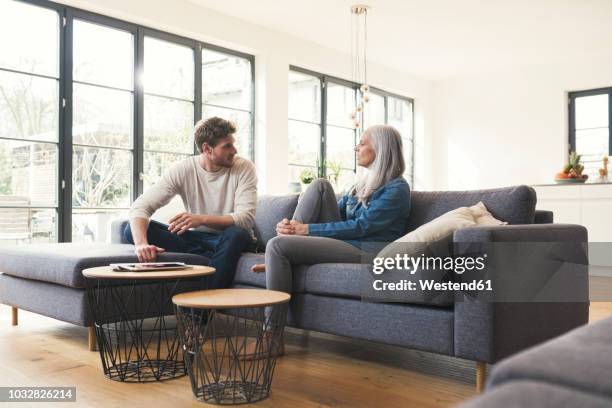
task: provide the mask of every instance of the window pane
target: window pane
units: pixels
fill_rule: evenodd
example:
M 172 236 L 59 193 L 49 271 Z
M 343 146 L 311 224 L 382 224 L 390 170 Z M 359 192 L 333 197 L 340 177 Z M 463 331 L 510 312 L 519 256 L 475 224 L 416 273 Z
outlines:
M 403 139 L 412 139 L 412 107 L 410 102 L 405 100 L 389 97 L 388 100 L 388 124 L 394 126 L 400 133 Z
M 194 100 L 194 52 L 191 48 L 145 36 L 144 43 L 144 90 L 148 93 L 185 99 Z
M 105 242 L 110 243 L 110 227 L 112 222 L 119 219 L 127 217 L 127 210 L 110 210 L 88 209 L 78 209 L 73 212 L 72 217 L 72 242 L 78 242 L 82 243 L 93 242 Z
M 289 120 L 289 134 L 288 161 L 292 164 L 299 164 L 311 166 L 316 166 L 319 159 L 321 133 L 320 126 L 307 123 L 293 121 Z
M 146 150 L 156 150 L 189 154 L 193 154 L 194 104 L 189 102 L 145 95 L 144 100 L 144 146 Z
M 8 200 L 17 200 L 14 204 L 34 206 L 55 206 L 57 201 L 58 173 L 57 146 L 53 144 L 0 140 L 0 198 L 4 203 Z
M 335 192 L 338 194 L 346 193 L 355 183 L 356 179 L 356 172 L 349 170 L 341 170 L 338 180 L 339 181 L 331 180 L 334 185 Z
M 327 142 L 326 159 L 328 168 L 335 164 L 340 165 L 341 168 L 350 169 L 354 169 L 355 163 L 355 153 L 354 149 L 356 144 L 355 134 L 354 130 L 329 126 L 328 125 L 326 134 Z
M 585 167 L 584 173 L 592 176 L 599 175 L 598 170 L 602 165 L 602 160 L 603 156 L 608 156 L 609 148 L 609 138 L 608 127 L 604 128 L 581 130 L 576 130 L 576 151 L 582 155 L 582 162 Z
M 35 77 L 28 75 L 0 71 L 0 137 L 17 138 L 25 138 L 44 141 L 58 141 L 58 118 L 59 114 L 58 85 L 58 80 Z
M 172 154 L 152 152 L 148 152 L 144 151 L 144 192 L 153 185 L 154 185 L 156 181 L 160 179 L 164 172 L 168 170 L 174 163 L 183 160 L 190 156 L 176 154 Z
M 0 246 L 18 244 L 41 243 L 50 243 L 57 242 L 57 214 L 55 209 L 14 208 L 0 208 Z M 0 197 L 0 203 L 6 204 L 2 197 Z
M 290 70 L 289 77 L 288 114 L 290 119 L 296 119 L 310 122 L 321 123 L 321 84 L 319 79 L 315 77 L 291 71 Z
M 128 151 L 100 148 L 74 146 L 73 151 L 73 192 L 72 199 L 73 207 L 82 207 L 86 208 L 95 207 L 128 207 L 130 204 L 132 153 Z
M 402 144 L 403 152 L 406 168 L 406 172 L 410 172 L 412 171 L 413 149 L 413 142 L 412 140 L 402 138 Z
M 50 76 L 58 77 L 59 67 L 59 15 L 53 10 L 34 6 L 16 1 L 1 1 L 0 6 L 0 38 L 2 38 L 2 52 L 0 52 L 0 67 Z
M 364 124 L 363 129 L 367 129 L 367 127 L 375 125 L 385 124 L 385 104 L 384 97 L 370 92 L 369 97 L 369 102 L 364 105 Z
M 202 52 L 202 81 L 203 93 L 202 95 L 204 103 L 240 109 L 248 110 L 252 110 L 251 68 L 250 61 L 243 58 L 233 56 L 204 49 Z
M 600 127 L 608 127 L 608 94 L 603 95 L 598 95 L 581 97 L 575 98 L 575 117 L 576 121 L 575 125 L 576 129 L 580 129 Z
M 204 119 L 216 116 L 232 121 L 237 126 L 236 138 L 237 148 L 240 156 L 250 159 L 251 145 L 251 115 L 246 112 L 209 106 L 204 105 L 202 108 L 202 114 Z
M 353 122 L 350 116 L 356 105 L 355 101 L 356 97 L 356 92 L 351 88 L 329 82 L 327 89 L 327 120 L 328 124 L 353 128 Z
M 80 81 L 126 89 L 133 89 L 133 60 L 134 56 L 133 45 L 133 37 L 131 33 L 75 19 L 73 29 L 74 65 L 73 80 Z
M 133 111 L 132 92 L 120 91 L 75 83 L 73 89 L 73 144 L 87 144 L 99 146 L 120 147 L 130 148 L 132 144 L 133 124 L 132 126 Z

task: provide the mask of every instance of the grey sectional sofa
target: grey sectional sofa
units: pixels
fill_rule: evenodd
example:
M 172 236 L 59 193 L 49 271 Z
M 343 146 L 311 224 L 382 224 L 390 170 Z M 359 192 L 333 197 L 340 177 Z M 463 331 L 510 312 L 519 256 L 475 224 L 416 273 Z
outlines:
M 587 326 L 578 328 L 562 336 L 517 354 L 499 363 L 493 370 L 487 385 L 487 393 L 464 404 L 460 408 L 495 408 L 500 407 L 515 408 L 538 407 L 545 408 L 582 407 L 587 408 L 612 407 L 612 317 Z
M 487 363 L 494 363 L 516 352 L 564 333 L 588 321 L 588 298 L 583 293 L 588 286 L 588 275 L 584 245 L 588 241 L 586 228 L 576 225 L 553 224 L 551 212 L 535 211 L 536 199 L 535 190 L 526 186 L 513 187 L 478 191 L 412 192 L 411 209 L 407 230 L 411 230 L 457 207 L 474 205 L 481 200 L 496 218 L 509 222 L 507 226 L 469 228 L 456 231 L 451 240 L 467 251 L 474 250 L 473 246 L 501 242 L 559 242 L 569 249 L 552 263 L 557 266 L 564 265 L 564 277 L 547 290 L 555 301 L 530 302 L 514 301 L 493 302 L 456 291 L 449 304 L 437 305 L 402 303 L 376 303 L 362 301 L 359 277 L 367 266 L 359 264 L 333 264 L 301 265 L 294 268 L 294 285 L 288 324 L 295 327 L 397 345 L 477 361 L 478 383 L 482 387 Z M 44 251 L 37 248 L 0 249 L 0 302 L 84 326 L 91 326 L 91 318 L 87 310 L 80 272 L 84 267 L 107 264 L 111 261 L 135 261 L 131 247 L 123 243 L 122 233 L 125 222 L 114 224 L 112 234 L 115 245 L 87 249 L 70 244 L 50 245 Z M 260 253 L 244 253 L 239 262 L 234 281 L 236 287 L 265 287 L 265 275 L 250 273 L 250 265 L 263 262 L 265 243 L 275 235 L 275 225 L 280 219 L 291 216 L 297 204 L 298 195 L 260 198 L 256 218 L 256 231 Z M 556 272 L 546 263 L 517 261 L 510 260 L 504 269 L 489 270 L 501 291 L 511 275 L 515 281 L 524 281 L 528 293 L 532 288 L 528 285 L 538 285 Z M 206 260 L 192 255 L 165 254 L 164 259 L 203 264 Z M 574 296 L 576 288 L 583 294 L 579 297 Z

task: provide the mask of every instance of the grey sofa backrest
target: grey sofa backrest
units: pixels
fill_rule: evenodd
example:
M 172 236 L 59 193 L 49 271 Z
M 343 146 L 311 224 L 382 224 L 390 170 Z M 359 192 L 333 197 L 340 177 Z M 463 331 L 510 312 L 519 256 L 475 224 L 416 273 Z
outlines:
M 482 190 L 460 191 L 435 191 L 431 192 L 417 191 L 411 191 L 411 208 L 408 223 L 409 232 L 449 211 L 459 207 L 470 206 L 482 201 L 494 217 L 510 224 L 534 224 L 535 208 L 537 200 L 535 190 L 528 186 L 522 185 L 503 188 Z
M 258 251 L 264 251 L 268 241 L 276 235 L 276 224 L 284 218 L 291 219 L 296 208 L 299 194 L 290 194 L 292 195 L 278 196 L 266 195 L 258 197 L 254 232 L 257 239 Z

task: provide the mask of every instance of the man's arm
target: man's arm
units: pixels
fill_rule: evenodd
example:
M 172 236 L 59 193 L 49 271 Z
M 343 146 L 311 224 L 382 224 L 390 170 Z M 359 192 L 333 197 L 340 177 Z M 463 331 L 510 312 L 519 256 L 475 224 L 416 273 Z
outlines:
M 254 165 L 250 161 L 244 160 L 244 168 L 239 176 L 238 185 L 235 193 L 234 210 L 230 215 L 233 219 L 233 223 L 239 227 L 250 230 L 254 227 L 257 199 L 257 177 Z M 210 220 L 213 222 L 216 220 Z
M 175 181 L 177 178 L 175 173 L 179 170 L 176 165 L 170 169 L 158 182 L 139 197 L 133 204 L 129 214 L 130 226 L 135 246 L 135 252 L 140 262 L 151 262 L 155 261 L 157 253 L 164 252 L 164 249 L 150 244 L 147 238 L 147 230 L 150 218 L 153 214 L 158 209 L 166 205 L 177 193 L 177 187 Z
M 165 249 L 149 244 L 147 238 L 147 231 L 149 220 L 144 218 L 133 218 L 130 222 L 130 226 L 135 246 L 135 252 L 138 258 L 139 262 L 154 262 L 156 259 L 157 253 L 161 253 L 165 251 Z
M 184 212 L 176 215 L 169 220 L 169 232 L 180 235 L 192 228 L 195 228 L 204 225 L 218 230 L 222 230 L 234 224 L 234 218 L 230 215 L 201 215 Z

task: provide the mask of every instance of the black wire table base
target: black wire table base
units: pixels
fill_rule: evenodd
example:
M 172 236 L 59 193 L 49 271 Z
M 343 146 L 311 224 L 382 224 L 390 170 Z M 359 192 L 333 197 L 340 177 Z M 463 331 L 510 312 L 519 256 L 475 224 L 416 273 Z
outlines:
M 138 280 L 126 282 L 128 284 L 118 285 L 116 280 L 98 279 L 95 284 L 87 289 L 90 307 L 93 317 L 99 351 L 105 376 L 112 380 L 126 382 L 147 382 L 169 380 L 187 375 L 180 339 L 177 333 L 176 319 L 172 313 L 172 295 L 176 294 L 180 280 L 160 280 L 155 282 Z
M 248 307 L 225 309 L 203 309 L 175 306 L 179 333 L 183 345 L 185 362 L 194 395 L 197 399 L 205 402 L 223 405 L 232 405 L 257 402 L 269 396 L 278 353 L 282 346 L 282 335 L 287 314 L 288 302 L 264 307 Z

